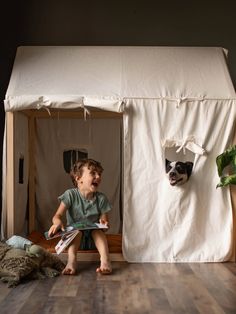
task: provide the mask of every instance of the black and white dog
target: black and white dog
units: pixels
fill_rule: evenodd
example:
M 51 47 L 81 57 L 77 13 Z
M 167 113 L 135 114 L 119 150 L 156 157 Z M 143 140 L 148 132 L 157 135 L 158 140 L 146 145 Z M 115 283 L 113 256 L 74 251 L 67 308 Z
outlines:
M 174 161 L 170 161 L 166 159 L 166 173 L 168 177 L 169 181 L 172 186 L 178 186 L 183 184 L 188 181 L 189 178 L 192 172 L 193 164 L 193 163 L 188 161 L 186 162 Z

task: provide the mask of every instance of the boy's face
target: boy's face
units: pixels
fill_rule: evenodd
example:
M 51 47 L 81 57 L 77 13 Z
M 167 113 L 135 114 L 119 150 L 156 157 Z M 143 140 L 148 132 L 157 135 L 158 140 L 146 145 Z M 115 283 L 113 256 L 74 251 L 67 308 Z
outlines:
M 86 166 L 83 167 L 83 172 L 81 177 L 80 178 L 79 176 L 77 181 L 79 185 L 79 187 L 88 192 L 96 192 L 101 181 L 101 175 L 102 173 L 98 170 L 94 169 L 91 167 L 90 169 Z

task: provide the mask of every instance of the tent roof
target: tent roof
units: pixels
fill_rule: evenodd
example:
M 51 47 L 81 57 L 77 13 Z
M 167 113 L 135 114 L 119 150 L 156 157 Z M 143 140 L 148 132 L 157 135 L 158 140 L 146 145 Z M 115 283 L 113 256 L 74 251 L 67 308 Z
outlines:
M 125 98 L 174 98 L 178 99 L 185 98 L 203 98 L 222 99 L 235 98 L 235 91 L 229 73 L 225 59 L 225 49 L 212 47 L 130 47 L 66 46 L 27 46 L 18 48 L 8 89 L 6 95 L 5 110 L 17 110 L 30 107 L 33 102 L 44 97 L 54 99 L 53 104 L 57 103 L 56 107 L 66 107 L 66 98 L 71 103 L 81 102 L 81 98 L 86 98 L 113 100 L 121 100 Z

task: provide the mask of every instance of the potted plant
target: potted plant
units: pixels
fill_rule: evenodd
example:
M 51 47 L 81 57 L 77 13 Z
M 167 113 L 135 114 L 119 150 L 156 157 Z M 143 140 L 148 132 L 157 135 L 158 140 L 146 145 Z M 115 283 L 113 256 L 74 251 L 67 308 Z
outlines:
M 220 178 L 220 182 L 218 183 L 216 187 L 222 187 L 226 186 L 230 184 L 236 185 L 236 145 L 233 145 L 226 150 L 216 158 L 216 162 L 218 171 L 218 174 Z M 226 173 L 225 169 L 229 169 Z

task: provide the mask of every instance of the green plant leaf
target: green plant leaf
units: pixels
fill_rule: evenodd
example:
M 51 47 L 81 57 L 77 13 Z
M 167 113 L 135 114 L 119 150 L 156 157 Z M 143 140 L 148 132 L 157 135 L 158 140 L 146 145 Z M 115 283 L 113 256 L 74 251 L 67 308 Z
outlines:
M 220 183 L 217 184 L 216 188 L 220 187 L 224 187 L 230 184 L 236 185 L 236 174 L 231 174 L 233 175 L 230 175 L 222 177 L 221 176 Z
M 221 177 L 223 173 L 224 168 L 230 164 L 232 165 L 234 173 L 235 171 L 236 173 L 236 145 L 229 147 L 228 149 L 218 156 L 217 155 L 216 161 L 218 173 L 219 177 Z

